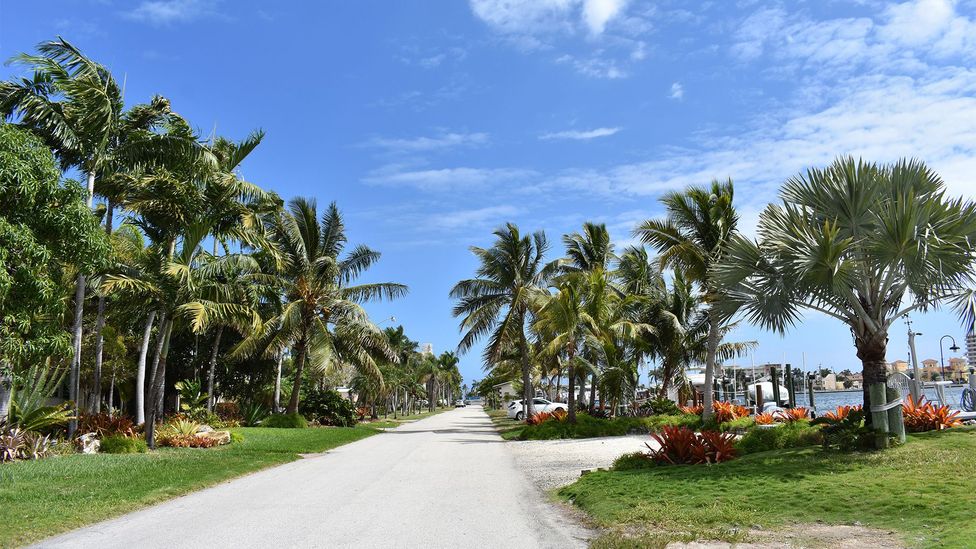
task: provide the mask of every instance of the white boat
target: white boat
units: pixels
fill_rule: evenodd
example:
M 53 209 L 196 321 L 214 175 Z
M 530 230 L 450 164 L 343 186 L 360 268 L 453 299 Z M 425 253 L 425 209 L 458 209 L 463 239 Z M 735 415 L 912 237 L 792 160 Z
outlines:
M 756 402 L 756 387 L 759 386 L 762 392 L 762 396 L 764 403 L 772 403 L 774 399 L 773 387 L 772 382 L 767 381 L 763 381 L 747 385 L 747 394 L 750 401 Z M 784 404 L 788 403 L 789 395 L 787 388 L 784 386 L 780 385 L 779 390 L 780 399 L 778 404 Z

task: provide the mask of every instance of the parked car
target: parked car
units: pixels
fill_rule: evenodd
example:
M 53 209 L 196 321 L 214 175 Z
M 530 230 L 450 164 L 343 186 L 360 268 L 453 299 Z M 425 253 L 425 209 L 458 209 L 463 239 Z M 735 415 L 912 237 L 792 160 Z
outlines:
M 454 407 L 457 408 L 462 408 L 466 406 L 466 404 L 464 400 L 455 400 Z
M 533 398 L 532 405 L 533 413 L 549 412 L 553 412 L 557 410 L 568 411 L 568 405 L 564 403 L 555 403 L 543 398 Z M 507 414 L 507 418 L 521 421 L 524 419 L 523 400 L 514 400 L 508 405 Z

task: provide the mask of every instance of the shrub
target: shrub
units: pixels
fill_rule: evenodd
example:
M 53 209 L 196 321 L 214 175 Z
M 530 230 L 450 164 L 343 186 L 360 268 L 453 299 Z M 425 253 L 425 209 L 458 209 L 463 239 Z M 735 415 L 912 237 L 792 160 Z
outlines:
M 158 441 L 160 445 L 164 446 L 180 448 L 210 448 L 215 446 L 219 443 L 215 438 L 193 434 L 191 435 L 168 433 L 160 437 Z
M 532 415 L 527 422 L 528 425 L 538 425 L 547 421 L 563 421 L 568 416 L 567 412 L 560 409 L 558 409 L 551 412 L 540 412 Z
M 353 426 L 356 422 L 356 411 L 352 403 L 333 390 L 319 388 L 312 386 L 300 401 L 299 412 L 310 421 L 316 421 L 322 425 L 345 426 Z
M 524 427 L 518 437 L 522 440 L 541 440 L 600 437 L 607 436 L 619 436 L 627 434 L 633 431 L 647 432 L 647 428 L 644 424 L 647 418 L 634 418 L 624 417 L 609 419 L 600 418 L 580 413 L 577 417 L 577 424 L 572 424 L 567 421 L 557 421 L 551 420 Z
M 714 418 L 717 423 L 723 423 L 749 416 L 749 410 L 742 406 L 729 402 L 718 401 L 713 403 Z
M 175 419 L 164 425 L 163 430 L 164 430 L 173 434 L 187 436 L 196 434 L 200 429 L 200 424 L 190 420 L 182 419 Z
M 134 437 L 115 434 L 103 437 L 101 440 L 101 444 L 99 449 L 101 453 L 116 454 L 145 453 L 148 449 L 145 441 L 141 438 Z
M 658 415 L 645 418 L 641 421 L 649 433 L 659 431 L 665 426 L 683 426 L 695 430 L 702 428 L 702 421 L 700 416 L 680 413 L 676 415 Z
M 218 402 L 214 407 L 214 412 L 221 420 L 225 421 L 239 422 L 243 419 L 242 417 L 240 408 L 236 402 Z
M 834 419 L 826 415 L 813 421 L 813 425 L 821 425 L 822 441 L 824 449 L 834 448 L 847 452 L 861 450 L 868 450 L 874 448 L 874 432 L 864 425 L 865 412 L 861 406 L 849 408 L 840 419 Z
M 819 427 L 810 425 L 808 421 L 797 421 L 770 428 L 752 428 L 736 444 L 738 449 L 743 453 L 754 453 L 778 449 L 801 447 L 820 444 L 823 439 Z
M 261 424 L 266 420 L 269 415 L 270 411 L 259 403 L 254 402 L 245 405 L 241 410 L 242 423 L 246 426 L 256 426 Z
M 718 426 L 720 431 L 727 432 L 731 431 L 734 432 L 738 432 L 745 431 L 754 426 L 756 422 L 753 417 L 745 416 L 729 421 L 722 422 Z
M 132 436 L 137 432 L 131 419 L 126 416 L 111 416 L 105 413 L 82 415 L 79 421 L 78 433 L 95 433 L 100 440 L 113 435 Z
M 4 420 L 0 420 L 0 463 L 18 460 L 34 460 L 44 458 L 51 454 L 51 450 L 53 443 L 49 436 L 8 425 Z
M 658 443 L 659 447 L 655 449 L 648 445 L 650 451 L 648 458 L 659 464 L 700 464 L 717 463 L 733 459 L 736 455 L 736 449 L 734 444 L 735 436 L 730 433 L 723 433 L 712 431 L 704 431 L 700 434 L 684 427 L 665 426 L 660 433 L 654 433 L 650 436 Z
M 771 413 L 765 412 L 754 416 L 754 420 L 757 425 L 771 425 L 775 423 L 775 418 Z
M 637 417 L 647 417 L 655 415 L 676 415 L 680 413 L 678 406 L 674 402 L 667 398 L 662 397 L 648 400 L 644 402 L 634 410 Z
M 308 424 L 305 418 L 301 414 L 296 413 L 292 414 L 275 414 L 271 415 L 263 422 L 262 426 L 272 428 L 306 428 Z
M 612 466 L 614 470 L 624 471 L 629 470 L 636 470 L 656 466 L 656 462 L 651 459 L 649 453 L 645 452 L 635 452 L 622 455 L 615 460 Z
M 67 402 L 51 406 L 40 406 L 27 410 L 21 408 L 16 399 L 11 399 L 10 404 L 10 419 L 13 424 L 18 426 L 22 431 L 49 432 L 56 430 L 66 425 L 73 417 L 71 407 Z
M 908 432 L 922 432 L 934 430 L 941 430 L 962 425 L 958 418 L 960 411 L 953 411 L 947 406 L 936 406 L 923 396 L 916 404 L 909 394 L 903 405 L 905 427 Z
M 244 436 L 239 433 L 235 432 L 231 432 L 230 435 L 231 439 L 231 443 L 242 443 L 244 440 Z

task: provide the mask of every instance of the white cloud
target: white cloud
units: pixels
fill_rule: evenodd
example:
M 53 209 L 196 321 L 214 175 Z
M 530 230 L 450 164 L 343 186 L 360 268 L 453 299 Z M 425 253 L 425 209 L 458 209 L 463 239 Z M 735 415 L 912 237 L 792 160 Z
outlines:
M 611 136 L 619 132 L 622 129 L 618 127 L 601 127 L 590 130 L 571 130 L 547 133 L 540 135 L 538 139 L 545 140 L 559 140 L 563 139 L 578 140 L 590 140 L 596 138 Z
M 389 152 L 404 153 L 429 152 L 460 147 L 482 146 L 488 143 L 489 137 L 487 133 L 459 133 L 452 132 L 448 133 L 442 133 L 433 137 L 423 136 L 411 138 L 375 138 L 368 141 L 366 145 L 388 150 Z
M 596 34 L 601 34 L 604 30 L 608 22 L 620 14 L 627 3 L 627 0 L 585 0 L 583 7 L 583 18 L 591 33 Z
M 142 2 L 133 9 L 122 14 L 128 18 L 157 25 L 166 25 L 174 23 L 191 21 L 204 16 L 214 15 L 217 1 L 213 0 L 148 0 Z
M 499 205 L 473 209 L 464 209 L 440 213 L 428 217 L 428 225 L 432 228 L 440 230 L 467 229 L 474 227 L 492 225 L 490 226 L 500 225 L 522 212 L 522 209 L 508 205 Z
M 431 169 L 412 169 L 399 165 L 388 165 L 375 170 L 363 179 L 364 183 L 374 185 L 399 186 L 410 187 L 425 191 L 467 190 L 486 186 L 535 179 L 537 176 L 536 172 L 530 170 L 507 168 L 484 168 L 462 167 Z
M 668 97 L 672 99 L 679 100 L 683 99 L 684 92 L 682 84 L 679 82 L 674 82 L 671 86 L 669 95 Z
M 596 57 L 585 59 L 580 59 L 567 54 L 557 57 L 556 62 L 562 64 L 567 64 L 575 68 L 576 71 L 588 77 L 606 79 L 619 79 L 628 77 L 627 72 L 620 68 L 614 60 Z

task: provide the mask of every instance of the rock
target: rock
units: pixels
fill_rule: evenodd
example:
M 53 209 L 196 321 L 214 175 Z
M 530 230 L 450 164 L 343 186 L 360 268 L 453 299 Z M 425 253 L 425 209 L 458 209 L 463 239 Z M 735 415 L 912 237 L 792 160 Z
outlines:
M 80 452 L 83 454 L 98 454 L 100 447 L 100 441 L 97 437 L 96 433 L 89 433 L 79 436 L 76 443 Z
M 203 432 L 197 433 L 197 436 L 203 437 L 216 440 L 218 445 L 223 445 L 231 443 L 231 436 L 229 431 L 214 431 L 212 430 L 208 432 Z
M 205 424 L 201 424 L 197 430 L 197 434 L 202 434 L 207 433 L 214 432 L 214 429 L 210 426 Z

